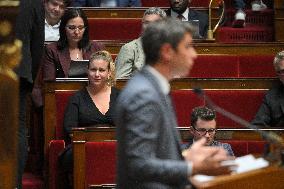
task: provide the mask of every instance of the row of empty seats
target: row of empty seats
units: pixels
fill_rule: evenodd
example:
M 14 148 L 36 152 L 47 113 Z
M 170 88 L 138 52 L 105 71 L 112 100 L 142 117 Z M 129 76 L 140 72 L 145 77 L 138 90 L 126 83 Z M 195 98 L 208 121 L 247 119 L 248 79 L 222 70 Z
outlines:
M 210 55 L 212 54 L 200 54 L 195 61 L 194 65 L 191 71 L 186 77 L 195 78 L 275 78 L 276 74 L 274 69 L 273 64 L 274 55 L 236 55 L 216 54 Z M 118 54 L 112 54 L 113 61 L 115 60 Z
M 90 18 L 88 19 L 90 31 L 89 32 L 90 39 L 95 40 L 132 40 L 140 36 L 141 30 L 141 18 Z M 222 43 L 230 43 L 235 42 L 233 43 L 260 42 L 269 42 L 274 41 L 274 30 L 273 26 L 266 26 L 260 25 L 262 26 L 250 25 L 248 24 L 246 28 L 237 29 L 230 26 L 224 27 L 220 27 L 216 35 L 216 41 Z M 268 13 L 268 16 L 273 15 L 273 11 Z M 273 24 L 273 18 L 272 22 L 263 22 Z M 260 17 L 263 15 L 257 15 Z

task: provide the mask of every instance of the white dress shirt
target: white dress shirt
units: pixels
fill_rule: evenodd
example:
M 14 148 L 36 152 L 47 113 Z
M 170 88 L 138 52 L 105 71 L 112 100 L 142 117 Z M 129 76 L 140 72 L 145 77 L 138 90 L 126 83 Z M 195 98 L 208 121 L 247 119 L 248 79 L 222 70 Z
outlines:
M 52 26 L 48 24 L 46 20 L 45 21 L 45 41 L 58 41 L 60 36 L 59 34 L 59 30 L 60 22 Z

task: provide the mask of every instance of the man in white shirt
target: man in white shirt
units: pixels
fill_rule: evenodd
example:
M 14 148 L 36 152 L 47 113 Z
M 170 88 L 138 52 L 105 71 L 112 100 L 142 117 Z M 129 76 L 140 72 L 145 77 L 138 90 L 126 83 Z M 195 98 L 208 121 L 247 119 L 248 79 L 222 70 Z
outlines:
M 60 20 L 64 13 L 66 7 L 69 6 L 70 2 L 70 0 L 46 0 L 44 1 L 45 15 L 45 41 L 57 41 L 59 38 L 59 30 Z

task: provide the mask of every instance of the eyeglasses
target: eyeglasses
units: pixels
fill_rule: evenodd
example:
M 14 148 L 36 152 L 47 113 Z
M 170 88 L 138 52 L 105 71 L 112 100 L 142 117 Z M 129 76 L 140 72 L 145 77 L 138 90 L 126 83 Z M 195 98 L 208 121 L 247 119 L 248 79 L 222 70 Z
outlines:
M 284 76 L 284 69 L 280 70 L 276 72 L 278 74 L 276 75 L 283 76 Z
M 205 128 L 197 128 L 193 127 L 195 131 L 196 130 L 200 135 L 206 135 L 206 133 L 210 134 L 210 135 L 216 132 L 216 129 L 214 128 L 207 129 Z
M 80 32 L 84 30 L 86 27 L 81 25 L 82 26 L 68 25 L 65 27 L 72 31 L 75 31 L 77 28 L 79 32 L 80 30 Z

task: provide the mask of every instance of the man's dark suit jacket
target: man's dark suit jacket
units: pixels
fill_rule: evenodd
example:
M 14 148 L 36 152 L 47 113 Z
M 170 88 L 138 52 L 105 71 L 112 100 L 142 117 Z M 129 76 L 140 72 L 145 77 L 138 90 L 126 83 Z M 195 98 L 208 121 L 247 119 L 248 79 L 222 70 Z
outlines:
M 149 70 L 144 67 L 141 71 L 131 78 L 127 85 L 118 97 L 116 112 L 116 118 L 115 123 L 117 127 L 118 154 L 117 163 L 117 189 L 136 189 L 184 189 L 188 181 L 188 165 L 183 159 L 180 148 L 181 140 L 179 133 L 176 129 L 177 125 L 175 114 L 170 101 L 170 98 L 162 92 L 161 88 L 153 74 Z
M 280 81 L 278 84 L 268 91 L 263 100 L 263 102 L 260 107 L 253 121 L 252 120 L 252 124 L 257 125 L 275 127 L 284 127 L 284 86 Z
M 199 31 L 200 35 L 204 38 L 207 38 L 208 22 L 208 15 L 202 12 L 189 8 L 188 20 L 199 20 Z M 169 10 L 166 10 L 166 14 L 169 16 L 171 16 L 171 9 L 167 9 Z
M 101 1 L 102 0 L 74 0 L 72 4 L 72 6 L 77 7 L 100 7 Z
M 16 70 L 19 77 L 24 78 L 28 81 L 32 83 L 37 73 L 40 63 L 44 46 L 44 13 L 43 2 L 40 0 L 21 0 L 20 5 L 20 12 L 19 10 L 20 15 L 18 15 L 16 23 L 16 37 L 21 40 L 22 40 L 23 44 L 22 51 L 22 59 L 19 66 Z

